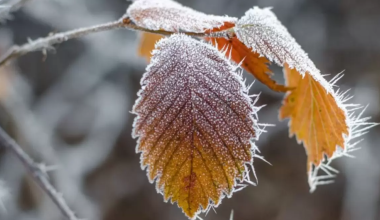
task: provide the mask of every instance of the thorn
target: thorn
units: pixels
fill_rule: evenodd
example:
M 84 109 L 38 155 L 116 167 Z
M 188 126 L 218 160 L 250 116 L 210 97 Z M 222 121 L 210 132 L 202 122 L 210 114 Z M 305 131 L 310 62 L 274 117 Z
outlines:
M 231 210 L 230 219 L 228 220 L 233 220 L 234 218 L 234 210 Z

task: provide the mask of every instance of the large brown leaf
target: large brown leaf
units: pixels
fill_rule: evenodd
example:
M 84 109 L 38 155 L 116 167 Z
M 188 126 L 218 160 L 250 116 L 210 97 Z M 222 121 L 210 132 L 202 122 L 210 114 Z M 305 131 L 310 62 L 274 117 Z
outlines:
M 257 110 L 248 96 L 240 75 L 234 72 L 235 67 L 217 50 L 212 46 L 183 35 L 174 35 L 160 41 L 156 46 L 152 62 L 142 80 L 142 89 L 139 93 L 139 98 L 133 109 L 137 117 L 134 124 L 134 137 L 138 137 L 137 152 L 141 152 L 141 163 L 143 168 L 148 167 L 148 176 L 151 182 L 156 181 L 157 190 L 164 195 L 165 201 L 170 199 L 178 204 L 189 218 L 194 219 L 200 211 L 204 211 L 219 204 L 224 196 L 231 196 L 239 182 L 248 180 L 248 166 L 252 165 L 256 149 L 252 141 L 257 138 L 259 130 L 254 116 Z

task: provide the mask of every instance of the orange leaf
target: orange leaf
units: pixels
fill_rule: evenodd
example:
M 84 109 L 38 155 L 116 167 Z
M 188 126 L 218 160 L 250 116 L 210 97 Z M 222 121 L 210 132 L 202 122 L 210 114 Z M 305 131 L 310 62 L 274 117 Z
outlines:
M 358 105 L 345 103 L 349 98 L 344 97 L 345 93 L 339 94 L 333 90 L 333 85 L 341 75 L 339 75 L 330 82 L 326 81 L 306 53 L 277 18 L 270 8 L 262 9 L 255 7 L 246 12 L 244 16 L 235 24 L 234 30 L 237 38 L 254 51 L 285 68 L 285 73 L 288 87 L 296 87 L 294 91 L 289 91 L 280 112 L 280 118 L 290 117 L 290 135 L 296 135 L 298 142 L 303 142 L 308 155 L 308 161 L 307 165 L 309 177 L 308 181 L 312 192 L 319 185 L 329 183 L 337 171 L 330 166 L 331 160 L 343 156 L 349 156 L 358 142 L 352 143 L 353 139 L 359 137 L 376 124 L 367 122 L 368 118 L 360 118 L 362 113 L 355 115 L 352 111 L 361 107 Z
M 139 97 L 133 109 L 134 113 L 138 116 L 135 120 L 133 137 L 138 137 L 137 152 L 141 152 L 141 162 L 143 170 L 147 167 L 148 177 L 151 182 L 156 181 L 157 191 L 163 194 L 166 201 L 177 202 L 179 206 L 189 218 L 195 219 L 198 213 L 220 204 L 221 200 L 226 194 L 229 198 L 237 187 L 237 180 L 249 182 L 248 167 L 252 165 L 256 149 L 252 141 L 257 139 L 258 133 L 258 126 L 256 121 L 253 117 L 257 111 L 247 94 L 247 89 L 242 82 L 242 77 L 233 71 L 235 69 L 221 53 L 209 44 L 205 44 L 184 35 L 172 35 L 171 37 L 163 39 L 155 45 L 157 49 L 153 52 L 154 56 L 142 80 L 142 89 L 139 93 Z
M 319 167 L 325 157 L 332 158 L 338 147 L 344 149 L 346 146 L 345 137 L 349 136 L 349 127 L 346 122 L 347 120 L 344 110 L 338 105 L 338 101 L 331 93 L 327 93 L 326 89 L 307 72 L 304 77 L 296 70 L 291 69 L 286 65 L 284 69 L 285 75 L 287 82 L 287 86 L 297 88 L 287 94 L 280 111 L 279 119 L 290 118 L 290 135 L 296 135 L 298 142 L 303 142 L 307 152 L 308 158 L 307 167 L 309 174 L 312 172 L 313 167 Z
M 271 89 L 278 92 L 285 92 L 289 90 L 289 88 L 283 85 L 278 84 L 275 80 L 271 79 L 272 71 L 268 68 L 267 64 L 270 63 L 268 59 L 262 56 L 260 58 L 260 54 L 253 52 L 246 46 L 236 37 L 230 39 L 220 38 L 213 38 L 209 39 L 214 45 L 217 44 L 219 50 L 226 49 L 226 54 L 231 54 L 231 59 L 236 63 L 242 63 L 242 67 L 248 72 L 255 76 L 255 78 L 261 82 L 266 85 Z
M 163 36 L 156 34 L 154 34 L 145 32 L 140 34 L 140 41 L 138 49 L 138 55 L 145 58 L 149 63 L 152 55 L 153 54 L 151 54 L 155 47 L 156 42 L 157 42 L 163 38 L 164 38 Z

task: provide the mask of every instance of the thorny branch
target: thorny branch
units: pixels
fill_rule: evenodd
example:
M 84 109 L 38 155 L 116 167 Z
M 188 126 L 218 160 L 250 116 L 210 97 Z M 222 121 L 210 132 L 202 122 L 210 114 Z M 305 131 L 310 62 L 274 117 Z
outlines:
M 62 43 L 71 39 L 82 37 L 90 34 L 104 31 L 125 28 L 132 30 L 153 33 L 163 35 L 170 35 L 175 33 L 171 32 L 162 30 L 150 30 L 143 27 L 137 26 L 129 17 L 123 17 L 116 21 L 89 27 L 81 28 L 65 32 L 53 34 L 49 36 L 44 38 L 40 38 L 20 46 L 14 46 L 7 51 L 4 56 L 0 58 L 0 67 L 12 59 L 17 58 L 26 54 L 30 52 L 37 51 L 41 51 L 46 52 L 46 50 L 51 49 L 53 45 Z M 231 37 L 231 34 L 233 34 L 233 29 L 229 29 L 227 30 L 210 33 L 181 32 L 181 33 L 192 36 L 201 37 L 215 37 L 219 38 L 224 37 Z
M 24 151 L 0 126 L 0 144 L 7 148 L 21 161 L 28 171 L 37 184 L 45 191 L 57 206 L 65 217 L 69 220 L 79 220 L 74 213 L 67 204 L 61 195 L 48 180 L 47 171 L 48 170 L 44 165 L 38 164 L 27 154 Z

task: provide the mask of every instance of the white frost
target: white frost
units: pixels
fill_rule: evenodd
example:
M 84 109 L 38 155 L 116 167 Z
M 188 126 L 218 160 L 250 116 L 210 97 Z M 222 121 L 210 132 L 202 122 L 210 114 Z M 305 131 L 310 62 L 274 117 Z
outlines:
M 202 33 L 206 30 L 222 26 L 226 22 L 235 23 L 237 19 L 225 16 L 208 15 L 194 10 L 188 7 L 186 7 L 172 0 L 137 0 L 132 4 L 131 4 L 127 11 L 127 15 L 138 25 L 152 30 L 164 30 L 174 32 L 178 32 L 185 31 L 189 32 Z

